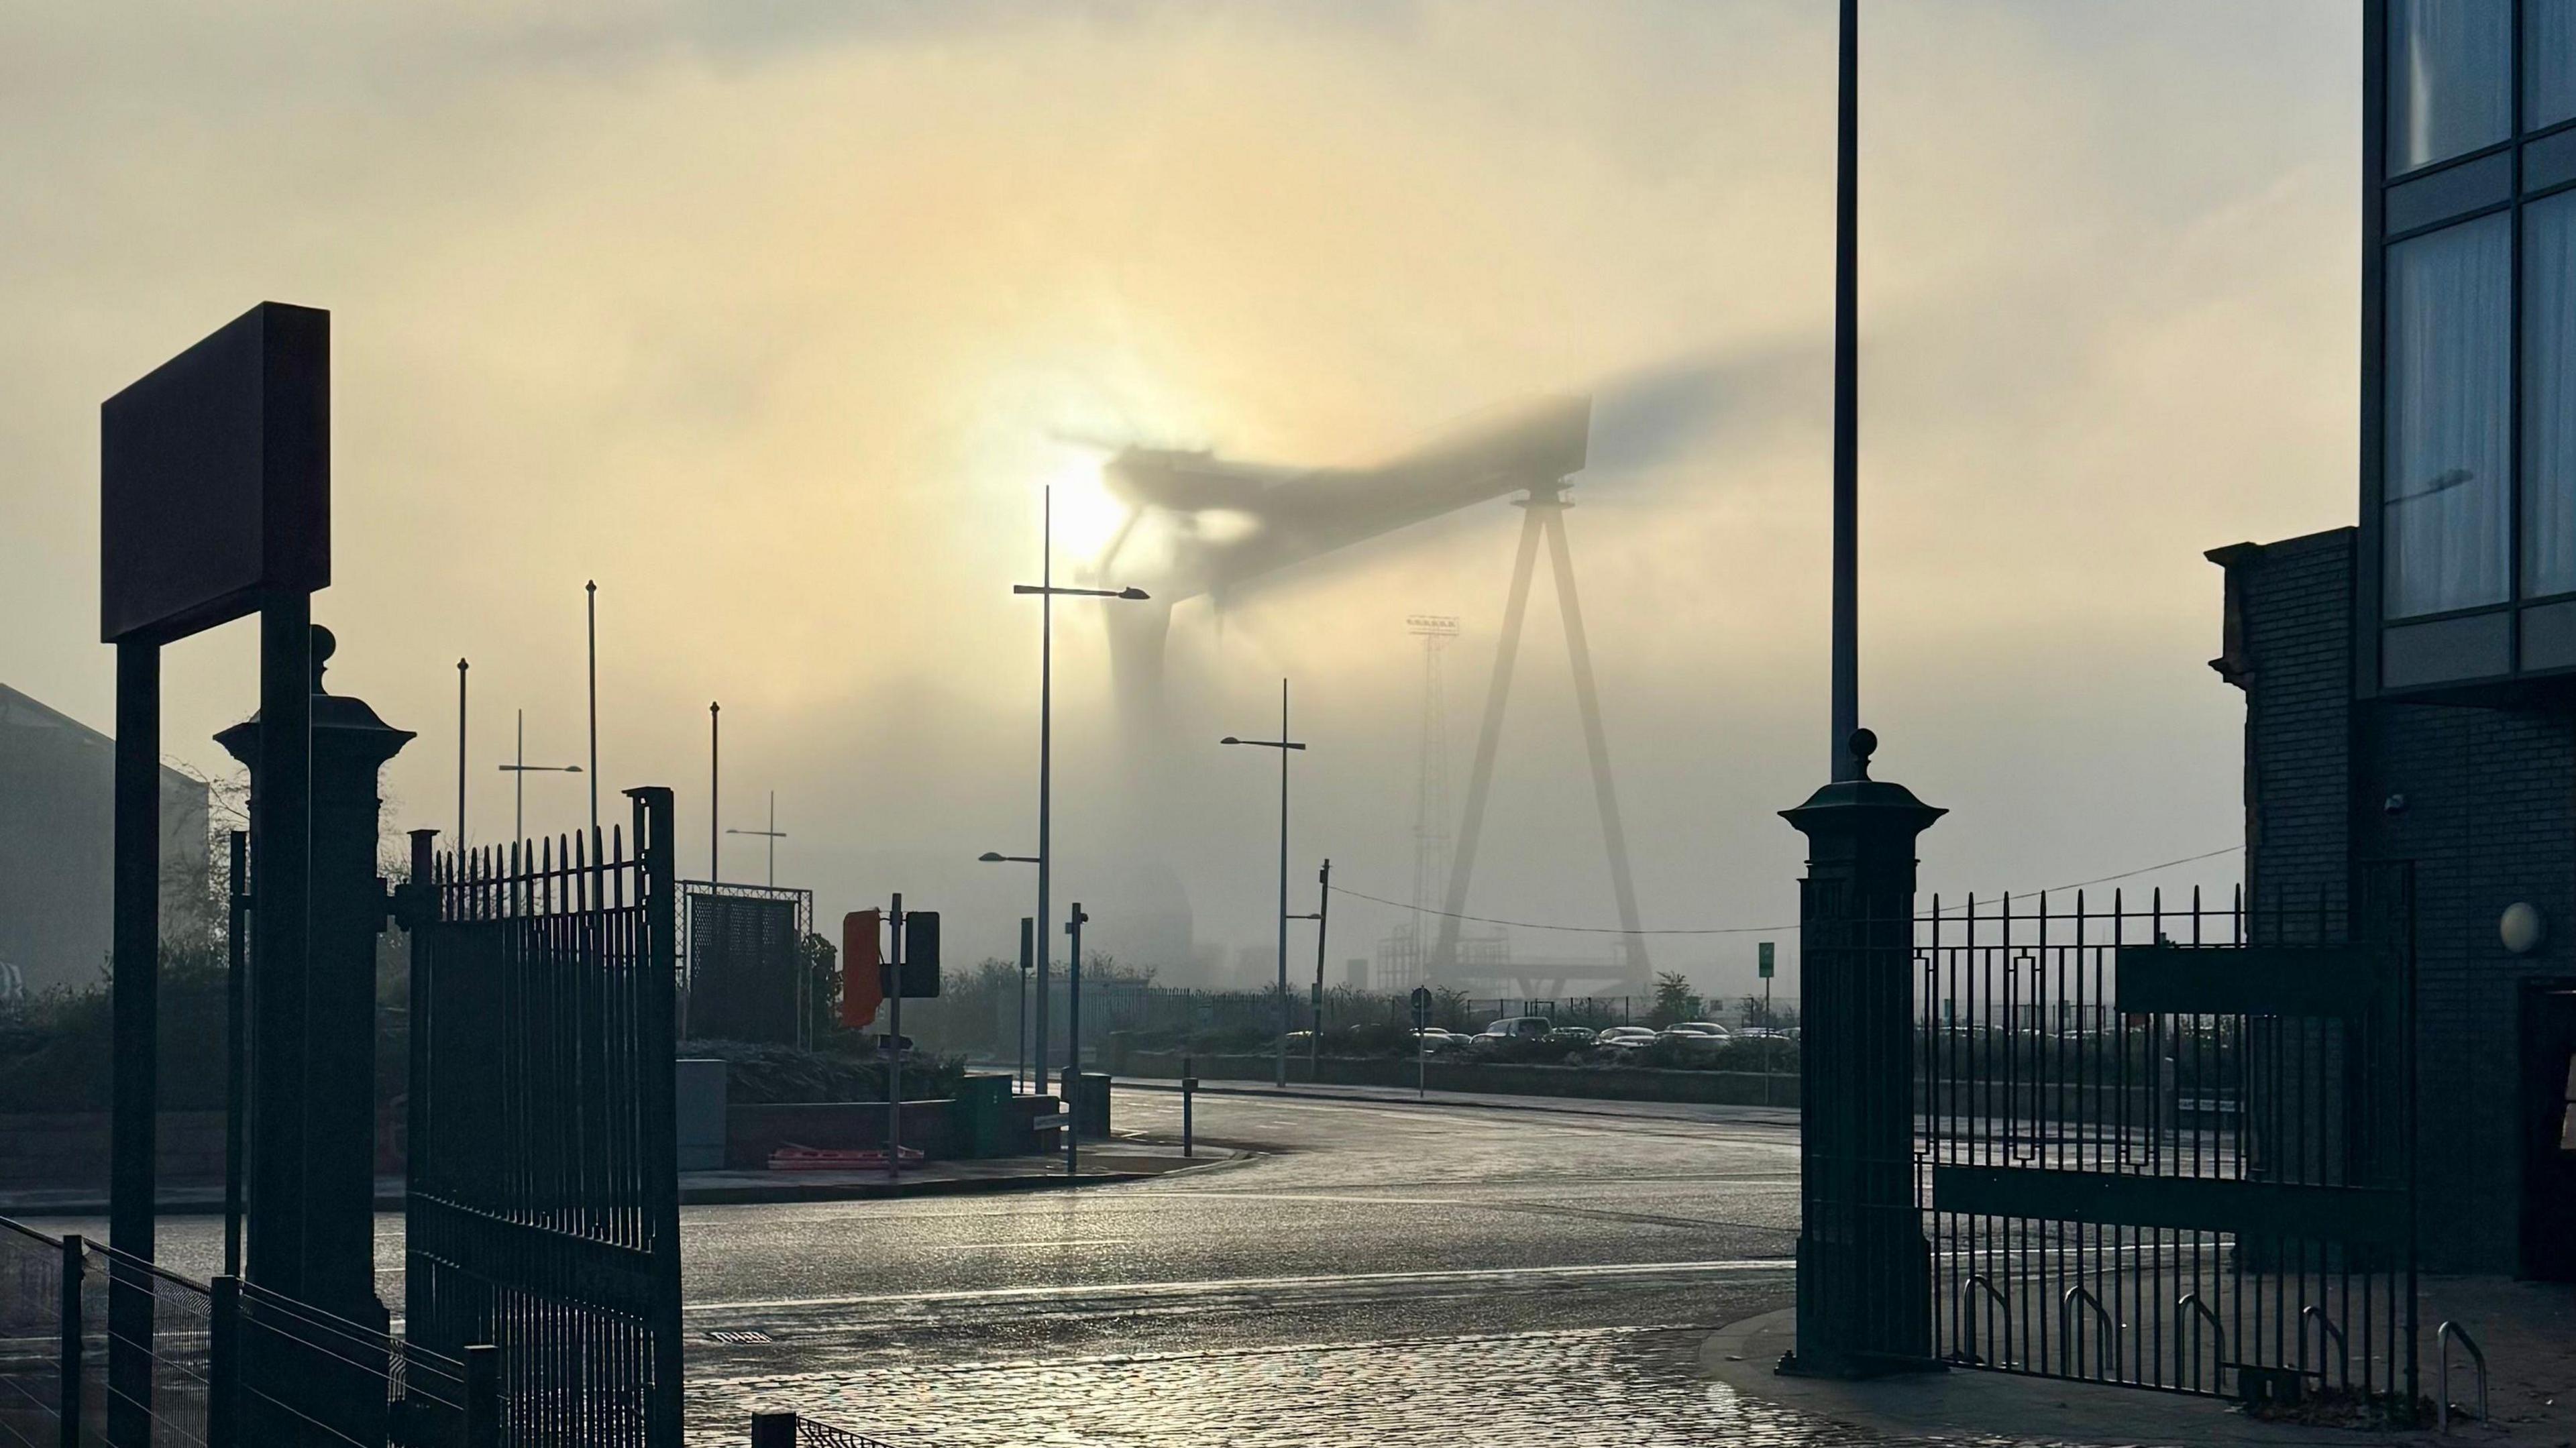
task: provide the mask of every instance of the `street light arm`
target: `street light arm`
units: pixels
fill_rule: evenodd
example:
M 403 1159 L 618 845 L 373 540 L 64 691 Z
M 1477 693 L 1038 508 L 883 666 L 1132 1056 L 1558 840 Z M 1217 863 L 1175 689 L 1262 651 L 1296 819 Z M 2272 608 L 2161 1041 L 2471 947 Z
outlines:
M 1098 589 L 1019 584 L 1012 587 L 1015 595 L 1034 595 L 1096 597 L 1136 601 L 1147 601 L 1151 596 L 1140 588 L 1130 587 L 1119 589 Z
M 576 774 L 584 772 L 580 765 L 554 766 L 506 764 L 495 766 L 501 772 L 560 772 Z
M 1304 742 L 1255 739 L 1243 739 L 1232 736 L 1227 736 L 1218 741 L 1223 745 L 1237 745 L 1303 751 L 1309 746 Z

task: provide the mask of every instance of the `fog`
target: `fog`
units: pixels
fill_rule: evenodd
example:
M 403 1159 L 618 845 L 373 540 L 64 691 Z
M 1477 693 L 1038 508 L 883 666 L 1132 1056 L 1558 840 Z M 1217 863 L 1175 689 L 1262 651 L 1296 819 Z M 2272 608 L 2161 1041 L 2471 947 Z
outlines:
M 1748 988 L 1755 940 L 1795 916 L 1800 840 L 1777 816 L 1824 779 L 1832 8 L 1821 3 L 624 5 L 485 0 L 392 16 L 315 1 L 11 9 L 0 20 L 0 558 L 1 678 L 104 728 L 113 675 L 96 627 L 96 404 L 260 298 L 334 313 L 336 581 L 315 610 L 341 637 L 330 683 L 421 736 L 386 772 L 394 822 L 453 829 L 456 659 L 471 658 L 470 836 L 507 833 L 512 711 L 526 710 L 530 762 L 583 761 L 583 582 L 597 580 L 603 783 L 676 788 L 686 874 L 707 866 L 708 702 L 723 703 L 723 825 L 757 829 L 777 792 L 779 883 L 812 887 L 824 922 L 892 891 L 945 912 L 954 954 L 1008 954 L 1034 898 L 1027 868 L 974 861 L 1035 846 L 1038 649 L 1039 489 L 1056 488 L 1058 582 L 1089 580 L 1122 515 L 1098 477 L 1104 450 L 1130 442 L 1287 466 L 1367 465 L 1486 409 L 1568 391 L 1600 399 L 1567 521 L 1646 927 L 1654 960 L 1715 994 Z M 2354 476 L 2359 16 L 2347 3 L 1879 1 L 1864 6 L 1862 718 L 1884 738 L 1877 772 L 1954 811 L 1923 840 L 1926 889 L 2030 890 L 2221 849 L 2240 839 L 2239 696 L 2213 676 L 2220 580 L 2202 550 L 2350 522 Z M 1167 879 L 1226 983 L 1247 946 L 1267 973 L 1277 866 L 1277 759 L 1215 744 L 1276 729 L 1279 680 L 1293 688 L 1292 910 L 1312 910 L 1315 864 L 1365 895 L 1409 897 L 1423 661 L 1407 613 L 1457 615 L 1447 666 L 1452 802 L 1462 799 L 1522 515 L 1494 499 L 1174 611 L 1159 727 L 1120 722 L 1099 602 L 1061 603 L 1055 635 L 1056 900 L 1086 905 L 1098 944 L 1177 981 L 1212 977 L 1132 929 Z M 1469 911 L 1569 926 L 1615 924 L 1556 605 L 1541 563 Z M 207 737 L 252 707 L 252 637 L 236 624 L 170 653 L 166 747 L 207 771 L 228 763 Z M 1349 897 L 1333 904 L 1332 978 L 1401 923 L 1403 912 Z M 586 785 L 546 774 L 527 780 L 530 831 L 577 827 Z M 2237 862 L 2223 855 L 2125 883 L 2224 886 Z M 1518 931 L 1524 953 L 1600 952 L 1608 939 Z M 730 838 L 722 873 L 760 880 L 761 841 Z

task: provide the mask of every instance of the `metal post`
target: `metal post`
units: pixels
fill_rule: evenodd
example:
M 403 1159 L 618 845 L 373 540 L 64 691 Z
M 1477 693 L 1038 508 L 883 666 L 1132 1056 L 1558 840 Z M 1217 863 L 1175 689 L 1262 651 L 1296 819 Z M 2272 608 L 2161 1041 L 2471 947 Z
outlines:
M 798 1414 L 791 1411 L 764 1411 L 751 1414 L 750 1448 L 796 1448 L 799 1420 Z
M 500 1448 L 502 1437 L 499 1348 L 491 1345 L 470 1345 L 464 1348 L 464 1424 L 463 1441 L 466 1448 Z
M 1184 1055 L 1181 1088 L 1183 1114 L 1182 1128 L 1184 1155 L 1187 1159 L 1194 1155 L 1193 1140 L 1193 1107 L 1195 1090 L 1198 1084 L 1194 1072 L 1194 1057 Z
M 1277 945 L 1278 1032 L 1276 1054 L 1276 1088 L 1283 1090 L 1286 1084 L 1286 1046 L 1290 1016 L 1288 1002 L 1286 965 L 1288 906 L 1289 803 L 1288 742 L 1291 738 L 1288 713 L 1288 680 L 1282 679 L 1282 723 L 1280 733 L 1280 836 L 1279 847 Z
M 514 842 L 524 840 L 524 780 L 526 769 L 524 761 L 524 708 L 516 711 L 516 742 L 514 748 L 514 829 L 512 838 Z
M 886 993 L 891 1003 L 890 1037 L 887 1053 L 887 1115 L 886 1142 L 887 1173 L 890 1181 L 899 1178 L 901 1109 L 900 1070 L 903 1047 L 901 1014 L 905 983 L 903 966 L 905 938 L 903 896 L 899 892 L 892 895 L 889 922 L 891 933 Z
M 1076 1177 L 1080 1117 L 1079 1112 L 1081 1076 L 1080 999 L 1081 961 L 1081 928 L 1088 918 L 1078 901 L 1070 909 L 1065 929 L 1069 937 L 1068 1065 L 1064 1080 L 1064 1089 L 1067 1123 L 1065 1138 L 1067 1183 L 1072 1184 Z
M 156 1174 L 157 1022 L 160 832 L 159 801 L 160 674 L 158 645 L 126 641 L 116 645 L 117 684 L 113 795 L 113 846 L 110 1240 L 115 1247 L 146 1261 L 154 1255 Z M 121 1267 L 111 1274 L 109 1310 L 109 1441 L 120 1446 L 142 1444 L 148 1436 L 153 1300 L 148 1287 Z
M 246 938 L 249 916 L 247 833 L 238 830 L 229 832 L 227 1023 L 226 1039 L 227 1073 L 225 1140 L 224 1274 L 238 1277 L 242 1267 L 243 1174 L 248 1073 L 247 1049 L 248 993 Z
M 228 1272 L 210 1280 L 210 1314 L 207 1422 L 207 1448 L 247 1448 L 241 1415 L 243 1362 L 240 1347 L 239 1306 L 240 1278 Z
M 719 802 L 720 764 L 720 704 L 712 701 L 709 706 L 710 718 L 710 811 L 709 816 L 710 846 L 709 883 L 720 883 L 719 850 L 721 832 Z
M 1050 919 L 1051 855 L 1051 625 L 1052 598 L 1051 485 L 1043 491 L 1042 515 L 1041 642 L 1041 715 L 1038 818 L 1036 919 L 1042 947 L 1044 923 Z M 1036 1078 L 1042 1083 L 1048 1059 L 1050 1024 L 1049 963 L 1043 947 L 1036 959 L 1035 1036 L 1033 1054 Z
M 588 704 L 588 753 L 590 820 L 594 853 L 599 834 L 598 701 L 596 666 L 596 580 L 586 582 L 587 682 Z
M 79 1234 L 68 1234 L 61 1243 L 58 1364 L 60 1371 L 57 1394 L 60 1448 L 81 1448 L 84 1411 L 82 1399 L 84 1381 L 83 1350 L 84 1335 L 82 1282 L 85 1265 L 84 1239 Z
M 1319 1080 L 1320 1040 L 1324 1030 L 1323 1010 L 1325 965 L 1330 889 L 1330 861 L 1328 857 L 1323 861 L 1319 876 L 1319 905 L 1315 916 L 1318 927 L 1313 1004 L 1313 1028 L 1310 1037 L 1310 1084 Z M 1283 760 L 1288 751 L 1282 750 Z
M 1839 32 L 1833 449 L 1830 780 L 1841 782 L 1861 777 L 1849 742 L 1859 726 L 1857 656 L 1857 148 L 1858 0 L 1841 0 Z
M 457 663 L 458 683 L 457 798 L 455 848 L 461 860 L 466 847 L 468 726 L 467 685 L 468 661 L 461 656 Z
M 1014 1077 L 1014 1089 L 1021 1089 L 1025 1085 L 1028 1045 L 1028 992 L 1035 942 L 1035 921 L 1029 917 L 1022 917 L 1020 923 L 1020 948 L 1018 962 L 1019 1004 Z

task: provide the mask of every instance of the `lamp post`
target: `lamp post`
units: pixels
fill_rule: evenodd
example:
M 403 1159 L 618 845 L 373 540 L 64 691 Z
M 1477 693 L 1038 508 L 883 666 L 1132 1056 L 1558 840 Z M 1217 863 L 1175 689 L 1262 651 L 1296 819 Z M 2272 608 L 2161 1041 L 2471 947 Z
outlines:
M 1283 1090 L 1286 1083 L 1286 1040 L 1288 1032 L 1287 971 L 1288 873 L 1289 828 L 1288 753 L 1307 749 L 1306 743 L 1289 739 L 1288 681 L 1283 677 L 1281 695 L 1282 708 L 1280 738 L 1271 740 L 1249 739 L 1227 736 L 1218 741 L 1223 745 L 1273 748 L 1280 751 L 1280 831 L 1278 878 L 1277 955 L 1279 1015 L 1275 1085 Z
M 458 712 L 459 732 L 457 748 L 457 821 L 454 849 L 456 859 L 461 862 L 464 858 L 466 846 L 467 752 L 467 688 L 468 660 L 462 657 L 457 661 L 458 685 Z
M 766 885 L 775 888 L 775 853 L 776 841 L 787 837 L 785 833 L 776 829 L 775 806 L 775 790 L 768 793 L 768 829 L 752 830 L 728 827 L 722 832 L 728 835 L 738 835 L 764 838 L 767 842 L 767 862 Z
M 514 774 L 514 841 L 524 840 L 524 781 L 526 773 L 541 772 L 579 774 L 583 772 L 581 765 L 528 765 L 524 757 L 524 709 L 518 711 L 514 762 L 498 765 L 499 771 Z
M 1135 586 L 1115 590 L 1059 587 L 1052 584 L 1051 515 L 1051 485 L 1044 490 L 1042 500 L 1042 578 L 1038 585 L 1014 584 L 1014 595 L 1035 595 L 1041 598 L 1041 697 L 1036 918 L 1042 932 L 1050 919 L 1051 851 L 1051 687 L 1052 601 L 1055 596 L 1092 597 L 1142 602 L 1150 596 Z M 1042 948 L 1037 961 L 1037 1010 L 1035 1053 L 1039 1077 L 1044 1078 L 1048 1036 L 1047 957 Z
M 1024 916 L 1021 921 L 1021 946 L 1019 962 L 1019 1018 L 1014 1078 L 1014 1088 L 1018 1088 L 1026 1068 L 1029 1043 L 1027 994 L 1036 946 L 1034 918 Z M 1039 864 L 1039 857 L 1007 855 L 988 850 L 977 858 L 981 863 L 1004 863 Z M 1039 1052 L 1039 1063 L 1041 1075 L 1043 1071 L 1043 1052 Z
M 710 722 L 710 858 L 708 879 L 711 884 L 720 883 L 719 858 L 720 831 L 719 825 L 720 739 L 720 703 L 712 701 L 709 706 Z
M 586 596 L 589 798 L 592 845 L 595 858 L 600 830 L 598 784 L 598 698 L 596 668 L 596 580 L 585 583 Z

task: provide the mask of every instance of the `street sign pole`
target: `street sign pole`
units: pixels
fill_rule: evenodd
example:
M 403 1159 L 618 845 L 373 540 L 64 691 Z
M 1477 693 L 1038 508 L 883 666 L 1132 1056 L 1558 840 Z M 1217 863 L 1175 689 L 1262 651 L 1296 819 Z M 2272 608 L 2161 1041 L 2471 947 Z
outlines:
M 891 999 L 891 1031 L 887 1053 L 887 1115 L 886 1150 L 889 1181 L 900 1178 L 900 1116 L 901 1110 L 900 1069 L 903 1045 L 901 1020 L 904 983 L 903 969 L 905 924 L 902 893 L 892 894 L 889 917 L 890 931 L 886 993 Z
M 1758 973 L 1763 983 L 1763 1025 L 1765 1032 L 1763 1053 L 1765 1084 L 1765 1105 L 1773 1104 L 1774 1047 L 1771 1032 L 1775 1029 L 1772 1005 L 1772 993 L 1775 968 L 1775 942 L 1758 942 Z
M 1417 1099 L 1427 1099 L 1427 1064 L 1428 1046 L 1425 1037 L 1432 998 L 1428 986 L 1416 986 L 1411 993 L 1417 1061 Z

